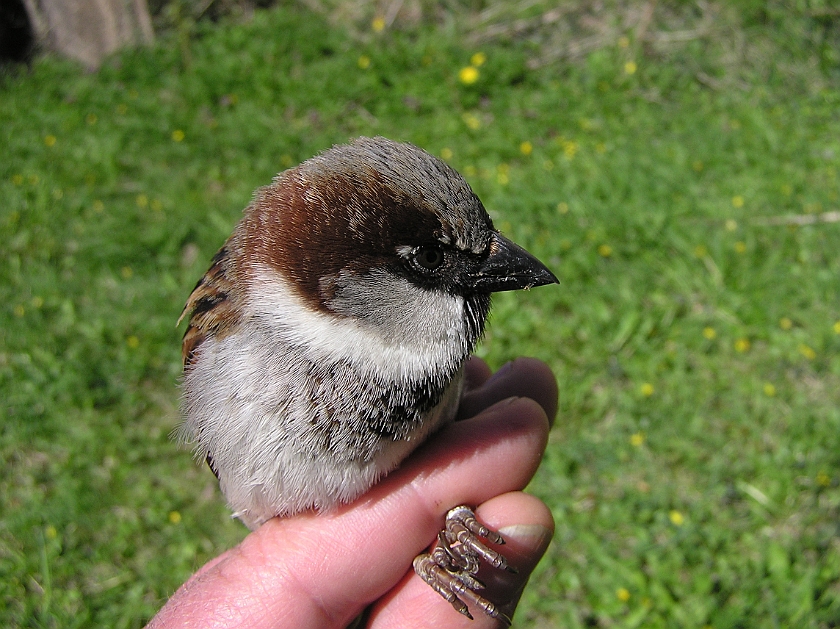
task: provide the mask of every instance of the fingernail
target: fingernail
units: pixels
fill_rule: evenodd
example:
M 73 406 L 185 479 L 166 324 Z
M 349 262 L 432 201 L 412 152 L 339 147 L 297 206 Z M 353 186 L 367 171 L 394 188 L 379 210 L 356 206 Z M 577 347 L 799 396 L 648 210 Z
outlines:
M 498 532 L 507 540 L 515 541 L 534 549 L 546 548 L 554 533 L 550 529 L 538 524 L 516 524 L 500 528 Z

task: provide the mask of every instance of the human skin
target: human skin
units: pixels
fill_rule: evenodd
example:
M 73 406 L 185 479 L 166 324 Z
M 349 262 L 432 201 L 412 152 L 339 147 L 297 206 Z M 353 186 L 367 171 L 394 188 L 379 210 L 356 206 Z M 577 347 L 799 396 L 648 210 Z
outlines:
M 537 498 L 521 492 L 537 470 L 557 408 L 557 385 L 548 366 L 534 359 L 518 358 L 493 374 L 482 360 L 474 358 L 467 362 L 467 389 L 461 403 L 458 420 L 429 439 L 398 468 L 358 500 L 329 513 L 302 513 L 294 517 L 271 519 L 236 546 L 205 564 L 175 593 L 148 626 L 153 629 L 212 627 L 263 629 L 287 627 L 312 628 L 345 627 L 364 612 L 363 626 L 382 628 L 463 627 L 473 629 L 500 626 L 500 622 L 475 611 L 475 621 L 460 615 L 411 570 L 412 560 L 436 537 L 448 509 L 460 504 L 475 505 L 478 520 L 503 534 L 507 543 L 500 550 L 519 571 L 516 575 L 490 569 L 479 574 L 489 588 L 481 593 L 511 616 L 530 574 L 552 538 L 554 525 L 550 510 Z

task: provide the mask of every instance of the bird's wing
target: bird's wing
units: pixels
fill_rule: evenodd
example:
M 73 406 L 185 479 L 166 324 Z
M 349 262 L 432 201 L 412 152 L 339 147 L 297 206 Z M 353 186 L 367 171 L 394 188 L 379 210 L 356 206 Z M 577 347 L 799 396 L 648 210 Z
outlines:
M 229 265 L 229 252 L 227 246 L 223 246 L 214 256 L 211 266 L 192 291 L 177 323 L 189 315 L 189 323 L 182 342 L 182 357 L 185 370 L 190 365 L 200 344 L 207 338 L 223 336 L 231 331 L 238 323 L 238 312 L 232 302 L 233 283 L 228 271 Z

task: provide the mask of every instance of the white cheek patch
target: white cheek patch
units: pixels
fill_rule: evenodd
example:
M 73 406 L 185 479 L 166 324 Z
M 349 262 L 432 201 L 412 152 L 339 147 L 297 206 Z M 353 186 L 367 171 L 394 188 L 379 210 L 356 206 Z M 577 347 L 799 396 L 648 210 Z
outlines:
M 254 271 L 246 308 L 247 317 L 264 322 L 266 327 L 306 353 L 312 360 L 345 361 L 395 380 L 416 379 L 459 363 L 469 350 L 464 319 L 464 301 L 462 297 L 421 289 L 398 277 L 384 271 L 372 273 L 363 278 L 342 276 L 337 279 L 337 297 L 330 305 L 346 316 L 332 315 L 315 311 L 303 302 L 292 287 L 273 269 L 258 266 Z

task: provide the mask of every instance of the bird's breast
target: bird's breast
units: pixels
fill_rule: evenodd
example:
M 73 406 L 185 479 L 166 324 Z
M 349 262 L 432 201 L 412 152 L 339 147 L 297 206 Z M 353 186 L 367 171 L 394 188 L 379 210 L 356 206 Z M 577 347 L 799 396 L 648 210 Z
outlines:
M 248 330 L 204 343 L 199 356 L 184 376 L 185 430 L 200 456 L 210 455 L 231 508 L 249 522 L 249 518 L 293 513 L 310 508 L 325 509 L 356 498 L 401 461 L 434 431 L 454 417 L 463 384 L 460 364 L 454 373 L 434 373 L 418 380 L 382 378 L 345 360 L 314 360 L 308 353 L 269 330 L 250 325 Z

